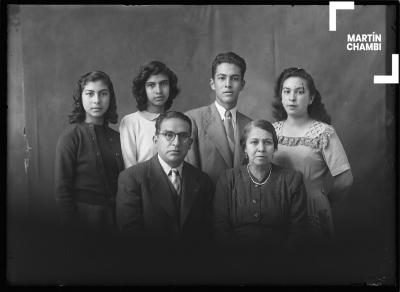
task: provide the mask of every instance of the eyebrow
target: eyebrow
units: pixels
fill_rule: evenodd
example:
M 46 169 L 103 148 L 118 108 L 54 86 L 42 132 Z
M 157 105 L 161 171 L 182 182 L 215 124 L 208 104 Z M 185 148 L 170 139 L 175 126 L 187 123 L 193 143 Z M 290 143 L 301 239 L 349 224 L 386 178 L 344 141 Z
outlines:
M 219 73 L 215 75 L 218 76 L 228 76 L 235 77 L 239 77 L 242 75 L 238 74 L 228 75 L 223 73 Z
M 164 79 L 160 81 L 157 83 L 169 82 L 169 79 Z M 158 82 L 152 81 L 146 81 L 146 84 L 154 84 Z
M 190 135 L 188 131 L 177 132 L 170 130 L 161 130 L 160 128 L 160 133 L 163 133 L 161 132 L 166 133 L 170 133 L 168 132 L 176 134 L 181 134 L 185 133 L 189 135 Z
M 167 132 L 171 132 L 177 134 L 181 134 L 185 133 L 189 134 L 189 132 L 187 131 L 176 132 L 172 131 L 164 131 Z
M 254 137 L 248 139 L 251 140 L 261 140 L 265 141 L 270 140 L 274 140 L 271 138 L 266 138 L 262 139 Z
M 107 88 L 105 88 L 100 90 L 97 92 L 109 91 L 109 89 Z M 95 90 L 91 89 L 84 89 L 84 91 L 95 92 Z
M 295 87 L 294 89 L 303 89 L 304 91 L 304 86 L 303 85 L 301 86 Z M 293 88 L 287 87 L 285 87 L 285 86 L 281 89 L 291 89 Z

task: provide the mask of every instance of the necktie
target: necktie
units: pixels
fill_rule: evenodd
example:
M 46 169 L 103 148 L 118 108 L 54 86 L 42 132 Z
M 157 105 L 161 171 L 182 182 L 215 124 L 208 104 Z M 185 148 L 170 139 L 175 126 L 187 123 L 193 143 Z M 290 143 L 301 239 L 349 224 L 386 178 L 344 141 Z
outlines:
M 234 139 L 234 134 L 232 120 L 232 115 L 230 111 L 228 110 L 225 112 L 224 125 L 228 141 L 232 154 L 234 153 L 234 144 L 235 146 Z
M 172 168 L 169 173 L 169 176 L 170 180 L 178 194 L 178 195 L 180 194 L 181 186 L 181 181 L 179 173 L 177 169 Z

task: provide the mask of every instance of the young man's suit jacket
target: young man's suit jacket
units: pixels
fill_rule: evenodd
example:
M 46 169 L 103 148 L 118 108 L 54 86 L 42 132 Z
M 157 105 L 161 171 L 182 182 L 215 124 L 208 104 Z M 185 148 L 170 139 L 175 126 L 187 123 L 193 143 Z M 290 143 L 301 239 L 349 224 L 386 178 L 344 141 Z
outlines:
M 176 205 L 178 195 L 174 190 L 172 184 L 162 168 L 157 155 L 151 159 L 130 167 L 120 173 L 118 181 L 118 189 L 116 203 L 117 223 L 120 230 L 141 236 L 152 236 L 165 238 L 173 240 L 188 239 L 198 239 L 211 236 L 211 225 L 212 201 L 214 192 L 213 185 L 209 177 L 200 170 L 185 162 L 182 171 L 182 190 L 180 196 L 180 207 Z
M 220 174 L 227 169 L 239 166 L 243 163 L 244 157 L 244 153 L 240 145 L 240 138 L 243 132 L 245 125 L 252 120 L 245 115 L 237 111 L 236 116 L 235 143 L 235 151 L 233 159 L 230 154 L 230 150 L 223 123 L 214 102 L 212 104 L 199 108 L 191 110 L 185 113 L 192 119 L 192 136 L 194 140 L 191 148 L 186 157 L 186 161 L 196 166 L 209 175 L 215 185 Z

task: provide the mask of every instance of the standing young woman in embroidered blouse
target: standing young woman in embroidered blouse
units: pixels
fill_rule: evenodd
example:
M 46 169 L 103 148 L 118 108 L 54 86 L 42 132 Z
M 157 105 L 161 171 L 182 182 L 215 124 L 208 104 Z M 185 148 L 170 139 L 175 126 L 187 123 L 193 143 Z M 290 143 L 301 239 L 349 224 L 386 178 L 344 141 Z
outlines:
M 153 140 L 155 129 L 155 122 L 158 116 L 172 106 L 173 101 L 180 91 L 177 85 L 177 75 L 163 63 L 158 61 L 152 61 L 141 67 L 138 74 L 133 81 L 132 92 L 137 102 L 137 111 L 123 117 L 119 127 L 122 151 L 125 167 L 127 168 L 138 163 L 149 159 L 157 153 Z
M 115 201 L 118 175 L 123 169 L 123 163 L 119 136 L 118 132 L 108 127 L 108 123 L 117 123 L 116 100 L 112 84 L 108 75 L 100 71 L 91 71 L 80 78 L 76 85 L 73 95 L 74 103 L 72 112 L 69 116 L 70 125 L 66 128 L 60 136 L 56 147 L 55 166 L 55 196 L 59 207 L 62 222 L 70 226 L 98 231 L 105 230 L 113 230 L 115 226 Z
M 351 186 L 353 181 L 353 177 L 345 151 L 334 129 L 330 124 L 331 120 L 321 100 L 321 96 L 315 86 L 313 79 L 303 68 L 287 68 L 279 75 L 275 89 L 274 116 L 278 121 L 274 123 L 278 138 L 279 146 L 273 160 L 276 164 L 302 172 L 308 196 L 308 213 L 315 235 L 322 240 L 332 238 L 333 234 L 333 223 L 331 211 L 331 206 L 342 198 Z

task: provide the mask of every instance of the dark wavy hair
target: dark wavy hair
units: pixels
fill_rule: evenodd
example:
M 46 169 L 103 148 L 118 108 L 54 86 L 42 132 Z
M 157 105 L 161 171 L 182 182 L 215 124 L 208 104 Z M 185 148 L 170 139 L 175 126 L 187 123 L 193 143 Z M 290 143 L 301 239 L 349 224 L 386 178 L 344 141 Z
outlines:
M 180 90 L 177 85 L 178 79 L 176 74 L 163 63 L 159 61 L 152 61 L 142 66 L 141 67 L 137 76 L 133 80 L 132 93 L 137 103 L 137 109 L 140 111 L 146 110 L 147 106 L 148 100 L 145 88 L 145 84 L 151 75 L 165 74 L 168 78 L 169 82 L 169 96 L 164 106 L 164 110 L 168 110 L 172 105 L 173 101 L 180 92 Z
M 254 128 L 259 128 L 268 132 L 272 135 L 273 142 L 274 146 L 274 149 L 277 150 L 278 146 L 278 140 L 276 132 L 274 126 L 269 122 L 265 120 L 259 119 L 261 120 L 257 120 L 251 121 L 245 125 L 242 135 L 240 139 L 240 144 L 244 152 L 246 145 L 246 144 L 248 137 L 249 132 Z M 247 164 L 248 162 L 248 157 L 245 157 L 243 164 Z
M 240 68 L 241 72 L 241 77 L 243 81 L 246 70 L 246 63 L 244 59 L 238 55 L 232 52 L 227 52 L 225 53 L 221 53 L 216 56 L 212 63 L 212 77 L 214 80 L 215 73 L 218 65 L 222 64 L 223 63 L 228 63 L 237 65 Z
M 304 69 L 292 67 L 284 70 L 279 76 L 276 83 L 275 88 L 275 93 L 273 105 L 273 115 L 275 119 L 279 121 L 287 119 L 287 114 L 283 106 L 282 101 L 282 90 L 283 84 L 285 80 L 291 77 L 298 77 L 303 79 L 306 81 L 308 88 L 310 92 L 310 96 L 313 96 L 313 102 L 308 106 L 308 110 L 309 116 L 313 119 L 329 124 L 331 124 L 331 117 L 327 112 L 323 103 L 322 104 L 321 96 L 317 89 L 316 89 L 314 81 L 310 74 L 307 73 Z
M 189 127 L 189 133 L 191 136 L 192 128 L 192 123 L 189 117 L 183 113 L 182 112 L 174 111 L 169 111 L 162 113 L 157 117 L 155 125 L 155 133 L 157 136 L 160 132 L 161 125 L 164 120 L 167 119 L 177 118 L 182 120 L 188 123 Z
M 73 100 L 74 100 L 72 112 L 69 115 L 69 123 L 78 123 L 84 121 L 86 116 L 86 113 L 83 107 L 82 100 L 82 93 L 86 84 L 90 82 L 94 82 L 99 80 L 103 81 L 108 88 L 110 95 L 110 100 L 109 107 L 104 116 L 104 123 L 107 124 L 109 122 L 114 124 L 118 122 L 118 118 L 116 102 L 116 98 L 115 94 L 111 80 L 107 74 L 101 71 L 91 71 L 81 76 L 76 85 L 73 92 Z

